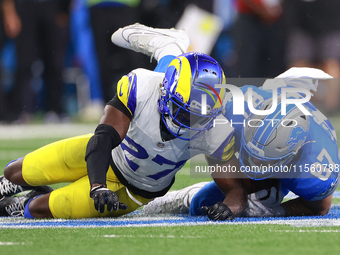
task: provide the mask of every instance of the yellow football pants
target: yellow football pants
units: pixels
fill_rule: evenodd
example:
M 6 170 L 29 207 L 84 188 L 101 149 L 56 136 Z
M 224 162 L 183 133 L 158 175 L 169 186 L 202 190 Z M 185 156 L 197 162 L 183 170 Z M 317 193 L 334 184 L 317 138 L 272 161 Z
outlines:
M 150 201 L 150 200 L 134 194 L 131 192 L 118 180 L 110 165 L 107 175 L 107 188 L 115 192 L 119 196 L 119 201 L 128 205 L 128 210 L 119 210 L 115 212 L 108 212 L 105 208 L 105 212 L 101 214 L 94 208 L 94 201 L 89 197 L 90 190 L 90 186 L 86 167 L 85 154 L 88 141 L 93 134 L 83 135 L 59 141 L 45 146 L 25 156 L 23 163 L 22 172 L 24 180 L 30 185 L 35 186 L 66 182 L 71 182 L 71 184 L 52 192 L 49 199 L 49 207 L 54 218 L 74 219 L 79 218 L 104 217 L 117 217 L 132 212 L 142 205 Z

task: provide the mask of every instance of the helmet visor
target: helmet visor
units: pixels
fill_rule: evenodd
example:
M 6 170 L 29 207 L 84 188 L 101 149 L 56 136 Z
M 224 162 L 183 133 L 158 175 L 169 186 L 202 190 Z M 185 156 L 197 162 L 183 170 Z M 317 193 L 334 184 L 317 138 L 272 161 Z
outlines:
M 194 126 L 199 125 L 199 126 L 203 126 L 209 123 L 212 119 L 212 117 L 208 115 L 202 115 L 199 111 L 198 109 L 193 109 L 185 105 L 174 98 L 173 97 L 171 101 L 170 99 L 170 114 L 175 124 L 179 126 L 184 126 L 184 127 L 189 129 Z

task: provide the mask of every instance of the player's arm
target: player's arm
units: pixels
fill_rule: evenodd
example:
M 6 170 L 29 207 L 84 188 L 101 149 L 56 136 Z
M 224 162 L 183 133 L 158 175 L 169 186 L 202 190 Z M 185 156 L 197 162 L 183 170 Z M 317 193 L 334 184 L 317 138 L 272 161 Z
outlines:
M 214 219 L 218 217 L 224 217 L 228 216 L 231 220 L 230 213 L 232 216 L 247 217 L 268 217 L 283 216 L 284 210 L 280 205 L 283 198 L 279 183 L 276 179 L 254 180 L 249 179 L 241 172 L 230 171 L 221 173 L 215 172 L 211 174 L 215 182 L 218 186 L 225 196 L 223 203 L 218 203 L 206 210 L 209 218 Z M 234 155 L 227 163 L 222 165 L 229 169 L 229 166 L 234 166 L 234 169 L 239 169 L 239 162 Z M 208 159 L 211 163 L 215 164 L 218 162 L 212 162 Z
M 124 139 L 129 127 L 130 119 L 122 112 L 113 106 L 107 105 L 104 110 L 104 113 L 99 124 L 96 129 L 94 134 L 90 139 L 87 145 L 87 147 L 85 159 L 87 163 L 87 169 L 91 187 L 90 196 L 94 201 L 95 208 L 101 213 L 103 213 L 105 209 L 105 205 L 107 205 L 107 210 L 109 211 L 121 209 L 125 209 L 128 207 L 124 204 L 119 202 L 119 199 L 116 193 L 106 188 L 106 176 L 109 166 L 111 158 L 111 151 L 121 143 L 122 139 Z
M 87 147 L 85 159 L 87 163 L 87 167 L 91 188 L 102 185 L 106 188 L 106 174 L 108 170 L 111 158 L 111 150 L 118 146 L 124 138 L 128 130 L 130 122 L 130 118 L 120 110 L 115 107 L 111 105 L 107 105 L 104 109 L 104 113 L 101 119 L 99 124 L 96 129 L 94 134 L 89 141 Z M 119 100 L 115 98 L 113 100 Z
M 211 220 L 220 220 L 233 219 L 235 215 L 241 213 L 244 209 L 247 202 L 247 193 L 242 177 L 238 171 L 212 171 L 211 175 L 216 184 L 225 196 L 223 203 L 221 202 L 209 207 L 205 207 L 201 208 L 203 214 L 207 215 Z M 234 149 L 235 139 L 232 131 L 226 139 L 212 155 L 206 155 L 206 159 L 211 169 L 230 169 L 230 167 L 239 170 L 239 163 L 234 154 Z
M 322 215 L 320 216 L 327 214 L 331 207 L 332 197 L 332 195 L 329 196 L 319 201 L 309 201 L 301 197 L 287 201 L 283 203 L 282 202 L 282 206 L 285 210 L 285 216 L 313 216 Z
M 137 102 L 136 90 L 137 82 L 135 78 L 135 75 L 132 71 L 129 75 L 123 76 L 117 85 L 117 93 L 112 100 L 109 101 L 106 106 L 102 117 L 99 124 L 96 128 L 94 136 L 92 136 L 88 143 L 85 159 L 87 163 L 87 167 L 91 188 L 98 186 L 102 186 L 106 187 L 106 174 L 108 170 L 111 158 L 111 151 L 121 143 L 125 136 L 129 128 L 130 122 L 134 114 Z
M 94 201 L 95 208 L 101 213 L 103 213 L 105 208 L 105 204 L 107 204 L 107 210 L 109 211 L 121 209 L 127 209 L 126 205 L 119 202 L 118 196 L 112 191 L 106 188 L 106 176 L 111 160 L 111 153 L 114 148 L 118 146 L 125 137 L 135 110 L 136 104 L 136 81 L 134 78 L 135 76 L 132 72 L 130 76 L 125 76 L 118 82 L 117 91 L 119 92 L 106 106 L 102 117 L 99 124 L 96 129 L 94 134 L 90 139 L 88 143 L 85 158 L 87 165 L 87 169 L 91 187 L 90 196 Z
M 213 172 L 211 175 L 217 185 L 225 196 L 223 203 L 227 205 L 234 215 L 238 215 L 245 209 L 247 202 L 247 197 L 248 193 L 245 184 L 244 180 L 239 172 L 226 171 L 228 172 Z M 223 168 L 228 169 L 228 166 L 235 166 L 235 169 L 239 169 L 239 163 L 237 158 L 233 155 L 227 162 L 219 162 L 208 157 L 207 158 L 208 164 L 215 167 L 217 163 Z

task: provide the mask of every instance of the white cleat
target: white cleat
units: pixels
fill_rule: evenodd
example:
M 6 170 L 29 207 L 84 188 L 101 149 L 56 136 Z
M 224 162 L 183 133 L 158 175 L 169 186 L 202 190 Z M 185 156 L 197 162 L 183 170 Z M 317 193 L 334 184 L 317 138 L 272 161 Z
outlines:
M 159 29 L 148 27 L 138 23 L 118 29 L 116 32 L 114 32 L 111 37 L 111 41 L 118 46 L 136 51 L 155 58 L 157 61 L 160 52 L 170 45 L 177 46 L 182 53 L 186 53 L 190 44 L 190 40 L 188 36 L 184 30 L 178 30 L 173 28 L 169 29 Z
M 155 198 L 154 200 L 143 206 L 144 213 L 149 214 L 188 214 L 189 212 L 191 201 L 194 195 L 203 187 L 210 182 L 200 182 L 180 190 L 168 192 L 165 196 Z

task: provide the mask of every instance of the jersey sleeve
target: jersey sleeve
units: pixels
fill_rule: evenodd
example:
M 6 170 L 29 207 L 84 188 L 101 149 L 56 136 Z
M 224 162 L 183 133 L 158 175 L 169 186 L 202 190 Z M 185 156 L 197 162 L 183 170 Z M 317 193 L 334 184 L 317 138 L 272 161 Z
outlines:
M 110 105 L 114 107 L 122 112 L 131 120 L 132 118 L 131 112 L 128 109 L 119 99 L 117 94 L 116 94 L 113 99 L 112 99 L 106 104 L 109 105 Z
M 217 149 L 214 153 L 207 157 L 220 161 L 225 161 L 225 162 L 229 161 L 232 156 L 233 156 L 235 151 L 234 148 L 235 141 L 234 132 L 232 132 Z
M 137 102 L 137 77 L 135 73 L 131 72 L 127 75 L 123 76 L 120 80 L 117 85 L 117 91 L 118 99 L 120 100 L 130 113 L 132 117 L 134 116 L 136 108 Z

